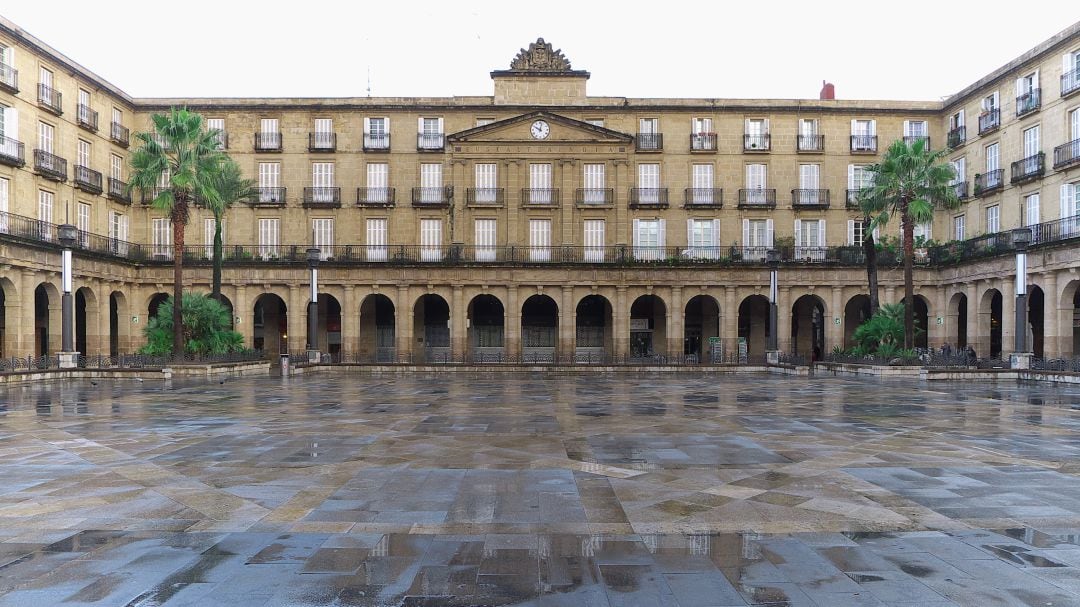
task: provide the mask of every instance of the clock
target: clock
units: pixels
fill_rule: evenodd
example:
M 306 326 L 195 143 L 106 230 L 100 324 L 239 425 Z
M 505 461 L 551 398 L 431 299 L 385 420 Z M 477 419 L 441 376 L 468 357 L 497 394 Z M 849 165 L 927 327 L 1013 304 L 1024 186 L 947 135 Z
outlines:
M 534 139 L 546 139 L 550 133 L 550 127 L 544 120 L 536 120 L 531 126 L 530 132 Z

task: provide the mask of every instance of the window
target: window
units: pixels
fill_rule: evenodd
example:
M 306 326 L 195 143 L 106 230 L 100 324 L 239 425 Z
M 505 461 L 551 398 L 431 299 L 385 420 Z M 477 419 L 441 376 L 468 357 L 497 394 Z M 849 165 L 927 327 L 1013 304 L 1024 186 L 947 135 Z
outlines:
M 370 218 L 366 220 L 366 257 L 368 261 L 386 261 L 388 257 L 388 220 L 385 218 Z
M 418 147 L 421 149 L 442 149 L 444 145 L 443 132 L 443 119 L 440 117 L 420 117 L 418 127 L 419 136 L 418 139 Z
M 123 158 L 113 153 L 110 157 L 110 170 L 109 177 L 118 181 L 123 181 Z
M 169 218 L 154 218 L 152 221 L 152 255 L 159 258 L 166 258 L 171 259 L 173 255 L 172 246 L 172 227 Z
M 660 201 L 660 165 L 657 163 L 644 163 L 638 165 L 638 178 L 637 182 L 638 190 L 638 198 L 637 202 L 641 204 L 658 204 Z
M 479 163 L 475 165 L 475 185 L 474 200 L 478 203 L 493 203 L 498 202 L 497 195 L 497 165 L 494 163 Z
M 594 263 L 604 262 L 605 232 L 605 221 L 602 219 L 589 219 L 583 221 L 584 227 L 584 261 Z
M 713 187 L 714 168 L 712 164 L 693 164 L 691 178 L 692 186 L 688 202 L 692 204 L 713 204 L 716 202 Z
M 687 219 L 687 243 L 688 249 L 685 255 L 697 259 L 719 259 L 719 219 Z
M 925 246 L 925 241 L 932 240 L 932 222 L 927 222 L 913 225 L 913 241 L 916 246 Z M 902 237 L 902 223 L 901 225 L 901 239 Z
M 658 150 L 662 148 L 662 136 L 659 129 L 659 118 L 641 118 L 639 121 L 639 127 L 636 139 L 636 146 L 638 150 Z
M 1000 232 L 1000 208 L 997 204 L 986 208 L 986 228 L 985 232 L 989 234 Z
M 279 123 L 278 119 L 261 119 L 260 123 L 261 143 L 260 147 L 263 149 L 276 149 L 281 147 L 281 137 L 279 129 Z
M 530 195 L 529 202 L 535 204 L 549 204 L 554 203 L 552 185 L 552 165 L 549 163 L 530 163 L 529 168 L 529 179 Z
M 1064 96 L 1076 90 L 1080 89 L 1080 50 L 1074 50 L 1063 55 L 1061 85 L 1061 95 Z
M 904 123 L 904 136 L 906 141 L 910 143 L 920 139 L 927 139 L 929 135 L 928 130 L 927 122 L 919 120 L 906 120 Z
M 1075 141 L 1080 139 L 1080 107 L 1069 112 L 1069 119 L 1070 141 Z
M 998 127 L 1000 124 L 1000 107 L 999 94 L 996 90 L 994 93 L 983 98 L 981 102 L 981 112 L 979 118 L 979 130 L 980 134 Z
M 9 67 L 14 66 L 14 48 L 1 44 L 0 45 L 0 65 L 9 66 Z
M 857 200 L 856 196 L 859 191 L 872 185 L 872 179 L 873 175 L 868 169 L 869 165 L 861 164 L 848 164 L 848 195 L 846 201 L 847 206 L 852 207 L 857 207 Z
M 750 150 L 766 150 L 770 148 L 768 119 L 746 119 L 744 127 L 744 148 Z
M 78 202 L 76 210 L 76 227 L 79 232 L 78 237 L 81 246 L 86 247 L 89 242 L 89 233 L 91 229 L 91 205 L 83 202 Z
M 799 193 L 798 202 L 802 204 L 815 205 L 825 202 L 820 193 L 820 166 L 816 164 L 799 164 L 799 186 L 802 191 Z
M 261 218 L 258 220 L 259 234 L 259 255 L 264 259 L 278 258 L 279 254 L 279 242 L 280 224 L 278 218 Z
M 118 125 L 122 125 L 123 121 L 123 114 L 122 110 L 114 107 L 112 110 L 112 122 Z
M 225 130 L 225 120 L 222 118 L 210 118 L 206 120 L 208 133 L 209 132 L 217 131 L 217 139 L 220 149 L 227 149 L 227 138 Z
M 877 146 L 876 137 L 876 120 L 856 119 L 851 121 L 851 150 L 855 152 L 871 152 L 876 151 Z
M 1023 146 L 1023 158 L 1029 158 L 1034 157 L 1040 152 L 1040 135 L 1039 126 L 1037 125 L 1024 130 L 1022 134 Z M 1025 166 L 1025 173 L 1028 172 Z
M 985 147 L 985 165 L 986 173 L 984 176 L 984 183 L 982 187 L 987 190 L 1001 186 L 1003 182 L 1003 172 L 999 170 L 999 143 L 994 143 Z
M 497 224 L 495 219 L 476 219 L 474 223 L 475 245 L 475 259 L 478 261 L 496 261 L 496 228 Z
M 53 219 L 54 193 L 39 189 L 39 196 L 38 219 L 43 222 L 48 223 L 52 223 Z M 44 229 L 43 225 L 43 236 L 45 240 L 51 239 L 51 230 Z
M 1061 185 L 1060 210 L 1060 217 L 1063 219 L 1080 215 L 1080 181 L 1076 182 Z
M 997 91 L 983 98 L 981 105 L 982 112 L 985 113 L 996 111 L 999 107 L 1000 104 L 999 99 L 999 94 Z
M 597 163 L 587 163 L 583 165 L 583 184 L 584 190 L 582 198 L 582 202 L 586 204 L 603 204 L 607 202 L 606 197 L 605 164 Z
M 1040 107 L 1039 73 L 1037 69 L 1035 71 L 1020 77 L 1016 81 L 1016 114 L 1019 116 L 1035 110 Z
M 823 261 L 825 257 L 825 221 L 821 219 L 808 220 L 804 219 L 796 219 L 794 228 L 796 243 L 795 258 L 802 260 Z
M 713 123 L 711 118 L 693 118 L 691 128 L 691 150 L 716 150 L 716 136 L 713 130 Z
M 312 202 L 323 203 L 328 203 L 335 202 L 334 179 L 334 163 L 324 163 L 321 162 L 312 164 Z
M 819 128 L 817 119 L 799 119 L 798 126 L 797 151 L 823 151 L 823 138 L 819 136 L 818 132 Z
M 960 215 L 953 218 L 953 239 L 957 241 L 961 241 L 965 239 L 965 215 Z
M 421 219 L 420 223 L 421 257 L 421 261 L 439 261 L 442 259 L 441 238 L 442 219 Z
M 863 247 L 865 236 L 865 223 L 861 220 L 848 220 L 847 224 L 848 228 L 848 233 L 847 244 L 851 246 Z
M 475 124 L 476 127 L 486 126 L 495 122 L 495 118 L 488 118 L 477 118 Z
M 54 105 L 53 74 L 48 68 L 41 67 L 39 71 L 39 82 L 42 85 L 39 90 L 39 98 L 42 103 L 50 106 Z
M 91 146 L 89 142 L 79 139 L 77 145 L 77 160 L 76 164 L 82 166 L 86 167 L 90 166 Z
M 259 202 L 264 203 L 284 203 L 283 193 L 279 190 L 280 170 L 280 163 L 272 162 L 263 162 L 259 164 Z
M 38 148 L 47 153 L 53 153 L 54 135 L 54 127 L 51 125 L 43 122 L 39 122 L 39 143 Z
M 747 260 L 764 260 L 766 256 L 766 251 L 773 246 L 773 219 L 743 219 L 742 257 Z
M 128 223 L 128 217 L 121 213 L 110 211 L 109 216 L 109 221 L 108 234 L 110 241 L 110 250 L 115 253 L 123 255 L 127 255 Z
M 659 118 L 641 118 L 639 121 L 639 134 L 651 135 L 659 133 Z
M 364 148 L 370 150 L 379 150 L 388 149 L 390 144 L 389 134 L 389 119 L 385 117 L 364 117 Z
M 212 259 L 213 251 L 214 237 L 217 223 L 215 219 L 211 217 L 209 218 L 204 218 L 204 228 L 205 256 Z M 223 247 L 225 242 L 225 224 L 223 221 L 222 226 L 222 241 Z
M 960 157 L 951 161 L 955 172 L 954 178 L 952 182 L 954 184 L 963 183 L 966 179 L 966 161 L 964 157 Z
M 10 186 L 10 182 L 8 178 L 0 177 L 0 233 L 5 233 L 9 230 L 8 221 L 9 204 Z
M 1040 193 L 1033 193 L 1024 197 L 1024 226 L 1034 226 L 1041 223 L 1040 202 Z
M 313 247 L 320 249 L 320 258 L 325 260 L 333 256 L 334 228 L 334 220 L 331 218 L 317 218 L 312 219 Z
M 366 178 L 367 196 L 366 201 L 370 203 L 390 203 L 390 192 L 388 184 L 388 163 L 368 163 L 366 170 Z
M 949 130 L 952 131 L 960 128 L 964 126 L 965 114 L 964 110 L 960 109 L 949 117 Z
M 14 157 L 17 156 L 17 146 L 14 144 L 19 140 L 18 125 L 18 114 L 16 108 L 5 106 L 0 103 L 0 154 Z
M 529 255 L 530 261 L 537 262 L 547 262 L 551 260 L 551 242 L 552 222 L 548 219 L 533 219 L 529 221 L 529 242 L 530 248 Z
M 746 167 L 746 183 L 745 202 L 752 204 L 764 204 L 768 202 L 765 189 L 767 182 L 767 165 L 763 164 L 748 164 Z
M 90 106 L 91 102 L 89 91 L 81 88 L 78 89 L 77 104 L 77 119 L 80 124 L 91 124 L 91 114 L 92 110 Z
M 664 245 L 665 219 L 633 219 L 633 239 L 634 255 L 637 260 L 656 261 L 664 258 Z
M 437 203 L 443 201 L 442 188 L 442 165 L 438 163 L 424 163 L 420 164 L 421 190 L 420 202 L 429 203 Z
M 591 118 L 584 121 L 591 125 L 603 128 L 605 126 L 605 122 L 603 118 Z

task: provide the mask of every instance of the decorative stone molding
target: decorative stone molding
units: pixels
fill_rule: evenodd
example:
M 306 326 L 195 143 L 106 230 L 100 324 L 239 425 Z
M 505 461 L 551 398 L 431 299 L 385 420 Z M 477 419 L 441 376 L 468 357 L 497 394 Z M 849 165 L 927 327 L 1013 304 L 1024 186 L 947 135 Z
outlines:
M 527 50 L 522 48 L 512 61 L 510 66 L 512 70 L 521 71 L 571 71 L 570 61 L 565 57 L 560 49 L 554 49 L 550 43 L 545 42 L 543 38 L 539 38 L 536 42 L 530 44 Z

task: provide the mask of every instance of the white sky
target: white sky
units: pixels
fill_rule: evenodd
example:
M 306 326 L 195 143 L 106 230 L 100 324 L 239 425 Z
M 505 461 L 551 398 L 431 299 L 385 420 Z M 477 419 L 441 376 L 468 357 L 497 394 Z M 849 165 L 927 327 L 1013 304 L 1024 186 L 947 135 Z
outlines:
M 7 0 L 2 15 L 135 97 L 365 96 L 370 69 L 373 96 L 491 95 L 490 70 L 507 68 L 517 51 L 540 36 L 562 50 L 575 68 L 591 71 L 590 96 L 742 98 L 816 98 L 823 79 L 836 83 L 838 99 L 935 100 L 958 91 L 1080 19 L 1080 2 L 1065 0 L 996 0 L 730 1 L 597 2 L 553 0 L 539 2 L 379 0 L 375 2 L 196 0 L 109 0 L 105 2 Z

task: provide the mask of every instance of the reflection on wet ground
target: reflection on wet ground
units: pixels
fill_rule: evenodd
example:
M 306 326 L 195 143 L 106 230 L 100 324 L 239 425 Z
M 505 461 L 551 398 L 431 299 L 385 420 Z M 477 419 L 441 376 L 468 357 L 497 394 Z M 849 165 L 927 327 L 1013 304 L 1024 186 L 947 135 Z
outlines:
M 385 375 L 235 380 L 218 383 L 61 383 L 7 388 L 0 402 L 0 605 L 553 605 L 810 606 L 1080 605 L 1080 409 L 1080 389 L 1042 385 L 922 384 L 754 376 L 566 375 L 405 376 Z

